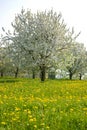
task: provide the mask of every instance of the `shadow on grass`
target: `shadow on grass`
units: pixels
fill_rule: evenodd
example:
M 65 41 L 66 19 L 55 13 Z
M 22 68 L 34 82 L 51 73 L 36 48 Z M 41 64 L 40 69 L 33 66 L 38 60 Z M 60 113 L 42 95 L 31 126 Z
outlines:
M 17 79 L 0 79 L 0 83 L 10 83 L 19 82 L 19 80 Z

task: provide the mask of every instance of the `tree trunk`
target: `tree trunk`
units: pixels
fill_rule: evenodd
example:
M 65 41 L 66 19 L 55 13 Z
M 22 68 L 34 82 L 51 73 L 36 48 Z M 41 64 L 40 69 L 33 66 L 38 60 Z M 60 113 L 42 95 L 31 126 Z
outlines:
M 35 72 L 36 71 L 32 70 L 32 78 L 35 79 Z
M 3 71 L 1 71 L 1 77 L 3 77 Z
M 69 72 L 69 79 L 72 80 L 72 76 L 73 76 L 72 72 Z
M 82 74 L 80 72 L 79 74 L 79 80 L 83 79 L 82 78 Z
M 15 73 L 15 78 L 19 77 L 18 76 L 19 68 L 17 66 Z
M 40 75 L 41 81 L 45 81 L 46 75 L 46 67 L 44 65 L 40 67 L 40 72 L 41 70 Z

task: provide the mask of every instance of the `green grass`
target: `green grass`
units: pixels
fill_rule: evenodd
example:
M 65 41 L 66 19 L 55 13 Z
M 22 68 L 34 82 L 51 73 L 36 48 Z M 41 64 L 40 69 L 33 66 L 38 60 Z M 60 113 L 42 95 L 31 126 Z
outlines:
M 15 79 L 9 78 L 7 79 L 0 79 L 0 130 L 86 130 L 87 128 L 87 81 L 80 81 L 76 80 L 71 81 L 67 80 L 48 80 L 43 83 L 41 83 L 39 79 L 34 80 L 30 79 Z

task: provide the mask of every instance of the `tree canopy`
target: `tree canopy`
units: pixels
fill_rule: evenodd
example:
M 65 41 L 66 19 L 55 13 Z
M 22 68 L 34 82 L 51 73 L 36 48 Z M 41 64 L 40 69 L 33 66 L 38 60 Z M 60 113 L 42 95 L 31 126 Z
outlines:
M 8 40 L 9 42 L 10 54 L 9 52 L 10 57 L 14 63 L 17 68 L 17 70 L 21 67 L 29 66 L 33 71 L 33 72 L 36 70 L 40 71 L 40 75 L 41 81 L 44 81 L 45 79 L 47 70 L 51 68 L 52 67 L 57 68 L 63 58 L 64 53 L 68 55 L 65 58 L 66 61 L 71 62 L 72 59 L 73 65 L 75 68 L 80 60 L 83 62 L 81 58 L 84 51 L 85 50 L 83 45 L 83 52 L 81 52 L 80 45 L 75 41 L 77 37 L 80 34 L 75 35 L 73 27 L 71 32 L 70 30 L 69 30 L 62 17 L 61 13 L 58 14 L 52 10 L 39 12 L 37 10 L 37 13 L 33 13 L 29 10 L 25 11 L 23 8 L 20 13 L 16 15 L 14 20 L 12 23 L 13 31 L 14 29 L 13 33 L 8 32 L 4 38 L 4 41 Z M 68 70 L 68 72 L 71 68 L 72 67 L 72 63 L 69 64 L 65 66 Z M 72 44 L 74 41 L 76 44 L 77 45 Z M 69 56 L 67 52 L 71 53 Z

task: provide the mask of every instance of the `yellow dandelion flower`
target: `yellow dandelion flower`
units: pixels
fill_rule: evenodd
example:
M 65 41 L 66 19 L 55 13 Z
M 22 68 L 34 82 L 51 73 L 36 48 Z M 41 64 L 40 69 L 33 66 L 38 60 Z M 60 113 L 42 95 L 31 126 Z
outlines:
M 36 118 L 33 118 L 33 121 L 36 121 Z
M 83 108 L 84 111 L 87 111 L 87 108 Z
M 70 109 L 71 113 L 74 109 L 72 108 Z
M 61 115 L 63 112 L 64 111 L 60 111 Z
M 3 115 L 6 115 L 6 113 L 3 113 Z
M 12 112 L 10 114 L 11 116 L 15 114 L 16 113 Z
M 26 107 L 26 104 L 22 105 L 25 107 Z
M 20 111 L 20 108 L 16 107 L 15 110 L 16 111 Z
M 7 95 L 4 95 L 4 98 L 7 99 L 8 98 Z
M 70 96 L 70 99 L 72 99 L 72 96 Z
M 32 115 L 27 116 L 30 118 L 32 118 Z
M 80 102 L 80 99 L 76 100 L 79 102 Z
M 29 109 L 27 113 L 30 114 L 31 114 L 31 111 Z
M 46 123 L 41 123 L 41 126 L 44 126 L 45 124 Z
M 27 112 L 26 108 L 24 111 L 25 112 Z
M 12 118 L 12 121 L 16 121 L 17 119 L 16 118 Z
M 47 126 L 45 127 L 48 129 L 51 127 Z
M 37 125 L 34 125 L 34 128 L 37 128 Z
M 0 104 L 4 104 L 3 101 L 0 101 Z
M 29 121 L 32 122 L 34 121 L 32 117 Z
M 6 122 L 1 122 L 2 125 L 6 125 Z
M 38 106 L 34 106 L 35 109 L 38 109 Z
M 44 104 L 44 107 L 48 106 L 46 105 L 48 104 Z
M 22 101 L 23 99 L 23 97 L 20 97 L 19 100 Z

